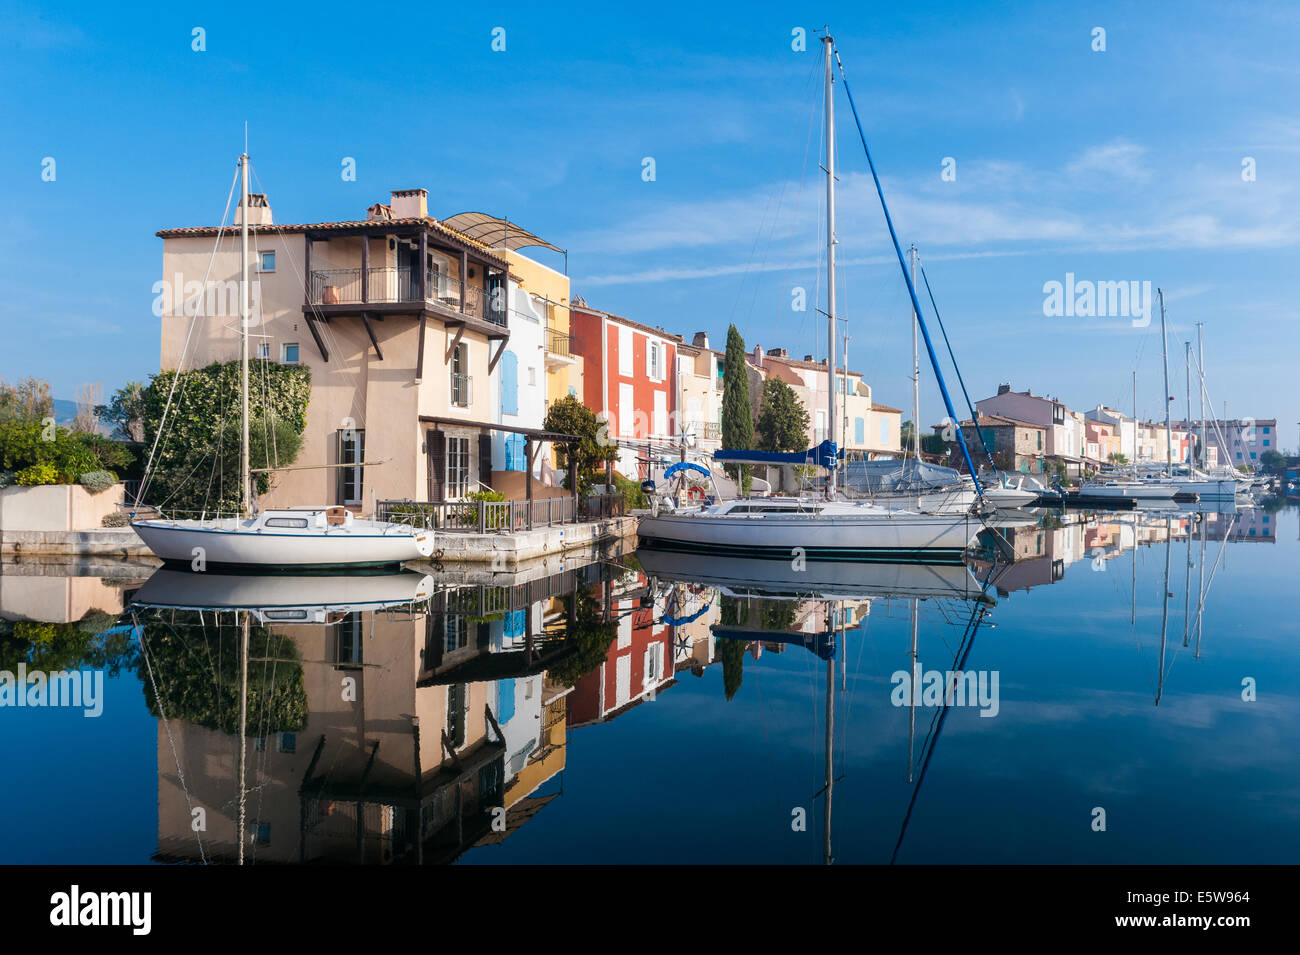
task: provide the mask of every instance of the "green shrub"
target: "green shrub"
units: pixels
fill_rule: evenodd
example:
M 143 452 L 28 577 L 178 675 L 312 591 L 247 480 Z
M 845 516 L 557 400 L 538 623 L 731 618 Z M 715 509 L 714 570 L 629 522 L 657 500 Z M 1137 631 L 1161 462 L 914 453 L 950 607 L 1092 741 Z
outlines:
M 87 436 L 61 427 L 47 427 L 40 422 L 24 421 L 7 421 L 0 424 L 0 466 L 6 469 L 20 471 L 39 465 L 50 465 L 57 473 L 54 480 L 41 483 L 74 483 L 80 474 L 103 468 L 100 460 L 85 440 Z
M 57 468 L 49 464 L 36 464 L 17 472 L 16 481 L 20 486 L 28 487 L 58 484 L 60 476 Z
M 627 510 L 649 507 L 646 495 L 639 482 L 626 478 L 615 472 L 614 483 L 617 490 L 622 493 Z
M 503 502 L 507 499 L 503 493 L 492 490 L 482 490 L 469 493 L 465 498 L 470 501 L 499 502 Z
M 82 474 L 78 482 L 93 494 L 99 494 L 115 485 L 117 481 L 117 477 L 113 472 L 105 470 L 97 470 Z

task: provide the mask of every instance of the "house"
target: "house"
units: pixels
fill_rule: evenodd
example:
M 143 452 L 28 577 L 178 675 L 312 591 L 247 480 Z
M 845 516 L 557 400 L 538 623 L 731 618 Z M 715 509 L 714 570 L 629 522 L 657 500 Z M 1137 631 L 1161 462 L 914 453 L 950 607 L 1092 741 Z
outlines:
M 993 457 L 994 462 L 1002 471 L 1014 471 L 1027 474 L 1042 472 L 1046 454 L 1047 427 L 1001 415 L 979 415 L 977 426 L 969 420 L 961 422 L 962 433 L 973 459 L 979 464 L 982 458 L 981 442 Z M 935 432 L 943 434 L 947 425 L 935 425 Z
M 1084 413 L 1085 421 L 1101 425 L 1109 429 L 1110 439 L 1108 444 L 1109 450 L 1102 457 L 1102 461 L 1109 461 L 1112 454 L 1122 454 L 1126 460 L 1132 461 L 1134 457 L 1135 424 L 1134 419 L 1117 410 L 1098 404 L 1094 409 Z M 1101 431 L 1093 432 L 1100 437 Z
M 1211 467 L 1215 461 L 1235 467 L 1252 467 L 1257 469 L 1264 452 L 1271 450 L 1281 451 L 1276 418 L 1259 419 L 1247 418 L 1210 420 L 1205 423 L 1206 445 Z M 1200 436 L 1200 422 L 1194 420 L 1189 426 L 1187 422 L 1178 422 L 1180 426 L 1194 432 L 1198 441 Z
M 766 352 L 756 345 L 746 361 L 766 378 L 774 377 L 790 385 L 810 415 L 807 442 L 810 449 L 828 438 L 835 441 L 850 459 L 870 459 L 895 456 L 901 452 L 901 409 L 874 402 L 871 388 L 859 372 L 836 369 L 836 420 L 834 429 L 827 428 L 829 386 L 826 360 L 814 361 L 812 355 L 806 355 L 803 360 L 792 359 L 785 348 L 772 348 Z
M 270 493 L 274 504 L 333 503 L 359 508 L 377 499 L 459 499 L 520 467 L 517 438 L 507 443 L 506 433 L 523 434 L 525 442 L 540 441 L 540 416 L 546 401 L 538 357 L 544 355 L 546 327 L 531 290 L 519 286 L 518 269 L 534 284 L 540 271 L 511 258 L 512 249 L 495 248 L 428 214 L 426 189 L 392 191 L 389 203 L 372 204 L 363 218 L 287 225 L 276 224 L 266 195 L 250 195 L 247 212 L 254 271 L 252 348 L 256 359 L 306 365 L 312 371 L 311 393 L 298 463 L 351 466 L 280 472 Z M 164 280 L 158 284 L 163 370 L 238 358 L 239 229 L 206 226 L 162 229 Z M 362 467 L 362 462 L 384 462 L 382 467 Z
M 724 353 L 710 349 L 708 335 L 703 331 L 695 333 L 689 345 L 683 340 L 677 344 L 677 380 L 678 384 L 677 405 L 680 429 L 695 452 L 709 455 L 722 447 L 721 434 Z
M 1034 395 L 1028 390 L 1021 392 L 1012 391 L 1009 384 L 1001 384 L 996 395 L 976 402 L 976 409 L 979 415 L 997 415 L 1040 426 L 1045 429 L 1046 456 L 1057 459 L 1066 466 L 1067 472 L 1081 473 L 1084 463 L 1084 417 L 1073 412 L 1057 399 Z
M 680 340 L 671 333 L 593 308 L 579 298 L 570 305 L 570 344 L 573 352 L 583 358 L 582 402 L 608 423 L 609 437 L 621 446 L 615 466 L 624 477 L 648 477 L 642 471 L 648 449 L 678 444 L 681 432 L 677 421 L 677 350 Z

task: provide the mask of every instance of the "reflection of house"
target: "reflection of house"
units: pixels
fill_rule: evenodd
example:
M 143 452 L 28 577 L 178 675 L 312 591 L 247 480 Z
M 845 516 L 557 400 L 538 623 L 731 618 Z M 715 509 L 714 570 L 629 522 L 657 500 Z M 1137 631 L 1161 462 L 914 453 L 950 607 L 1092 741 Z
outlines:
M 1053 583 L 1061 579 L 1069 566 L 1086 555 L 1087 529 L 1084 524 L 1075 522 L 1063 523 L 1058 520 L 1046 527 L 1014 527 L 998 529 L 997 533 L 1008 543 L 1014 556 L 1011 564 L 996 573 L 992 580 L 1000 595 Z M 978 574 L 982 580 L 987 569 L 986 565 Z
M 673 627 L 658 620 L 643 577 L 640 573 L 611 596 L 608 612 L 617 624 L 617 637 L 598 667 L 578 680 L 571 697 L 570 712 L 571 726 L 575 728 L 612 719 L 654 696 L 674 683 L 674 660 Z
M 443 588 L 414 612 L 399 610 L 345 614 L 329 625 L 275 625 L 271 631 L 293 649 L 250 663 L 250 698 L 246 790 L 246 858 L 253 862 L 446 862 L 482 842 L 500 841 L 549 800 L 535 794 L 565 766 L 568 690 L 547 680 L 547 668 L 571 656 L 562 621 L 566 603 L 604 567 L 597 565 L 507 586 Z M 228 733 L 191 723 L 175 712 L 158 729 L 159 803 L 159 860 L 228 860 L 238 856 L 238 745 Z M 289 732 L 269 723 L 258 684 L 270 667 L 292 687 L 301 671 L 306 725 Z M 226 613 L 221 634 L 205 631 L 218 653 L 237 654 L 237 630 Z M 203 809 L 205 829 L 196 833 L 191 824 L 195 808 Z M 283 700 L 291 714 L 298 704 Z

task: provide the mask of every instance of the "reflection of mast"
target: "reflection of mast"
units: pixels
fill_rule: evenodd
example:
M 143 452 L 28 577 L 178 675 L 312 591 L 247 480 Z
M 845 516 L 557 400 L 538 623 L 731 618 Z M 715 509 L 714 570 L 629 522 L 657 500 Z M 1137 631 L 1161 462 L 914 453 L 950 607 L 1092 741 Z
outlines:
M 1207 522 L 1203 515 L 1201 522 L 1199 568 L 1198 601 L 1196 624 L 1196 645 L 1194 658 L 1199 660 L 1203 613 L 1204 592 L 1205 584 L 1204 566 L 1205 554 L 1206 530 Z
M 911 640 L 909 678 L 911 685 L 909 689 L 910 706 L 909 711 L 908 766 L 908 783 L 913 781 L 916 702 L 918 651 L 918 600 L 913 598 L 911 604 Z
M 244 865 L 246 805 L 246 744 L 249 632 L 249 611 L 245 610 L 241 612 L 241 649 L 239 739 L 239 757 L 238 761 L 239 789 L 238 844 L 238 864 Z
M 826 728 L 825 751 L 825 792 L 824 839 L 824 864 L 829 865 L 833 862 L 831 839 L 833 781 L 834 783 L 833 748 L 834 716 L 834 658 L 827 659 L 826 684 Z
M 1158 683 L 1155 704 L 1159 705 L 1163 689 L 1164 673 L 1164 665 L 1166 646 L 1167 626 L 1171 548 L 1171 520 L 1167 517 L 1165 521 L 1166 531 L 1166 558 L 1165 563 L 1161 642 L 1160 650 Z
M 1190 571 L 1192 564 L 1192 555 L 1190 525 L 1191 518 L 1188 517 L 1189 524 L 1186 535 L 1187 551 L 1186 558 L 1184 599 L 1184 634 L 1183 647 L 1188 646 L 1190 630 L 1189 616 L 1190 596 Z

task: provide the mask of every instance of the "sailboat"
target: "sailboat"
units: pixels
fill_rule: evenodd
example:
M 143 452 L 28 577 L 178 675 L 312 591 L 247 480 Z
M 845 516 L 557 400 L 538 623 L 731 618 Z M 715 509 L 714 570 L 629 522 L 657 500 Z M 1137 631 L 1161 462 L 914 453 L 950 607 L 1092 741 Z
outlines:
M 654 505 L 651 514 L 640 519 L 638 531 L 643 546 L 745 557 L 790 558 L 801 554 L 810 559 L 959 562 L 981 528 L 979 519 L 967 511 L 959 514 L 933 514 L 891 509 L 868 501 L 845 501 L 836 494 L 839 451 L 830 438 L 808 452 L 783 453 L 727 450 L 715 452 L 715 461 L 814 464 L 829 469 L 825 498 L 799 497 L 770 497 L 759 499 L 737 499 L 703 506 Z M 826 363 L 828 406 L 827 422 L 835 422 L 836 385 L 835 162 L 833 87 L 833 38 L 824 36 L 824 106 L 826 135 L 828 359 Z M 920 308 L 873 164 L 872 173 L 915 312 L 919 315 Z M 937 371 L 937 365 L 927 332 L 926 342 Z M 955 416 L 941 379 L 950 417 Z M 972 471 L 964 439 L 957 435 Z M 845 80 L 846 94 L 856 117 L 856 111 Z
M 404 524 L 359 519 L 346 507 L 322 505 L 267 509 L 254 515 L 249 430 L 249 339 L 250 305 L 248 223 L 249 156 L 242 153 L 239 159 L 241 190 L 240 293 L 241 387 L 240 513 L 238 517 L 203 519 L 136 518 L 137 511 L 131 511 L 131 527 L 155 555 L 166 562 L 201 570 L 211 567 L 244 567 L 268 570 L 391 565 L 430 556 L 433 551 L 433 533 Z

